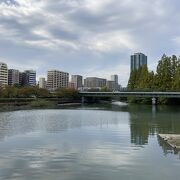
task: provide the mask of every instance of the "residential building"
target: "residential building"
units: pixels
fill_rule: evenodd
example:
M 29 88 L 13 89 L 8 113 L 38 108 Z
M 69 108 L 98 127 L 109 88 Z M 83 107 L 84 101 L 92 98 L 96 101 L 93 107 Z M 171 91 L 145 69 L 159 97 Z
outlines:
M 99 88 L 99 89 L 106 86 L 106 84 L 107 80 L 105 79 L 94 77 L 89 77 L 85 79 L 84 82 L 84 87 L 87 88 L 93 88 L 91 89 L 95 88 Z
M 75 87 L 75 83 L 71 82 L 68 83 L 68 88 L 73 89 L 77 89 Z
M 23 85 L 22 81 L 22 77 L 23 73 L 21 72 L 19 72 L 19 85 L 23 86 L 21 85 Z
M 71 78 L 71 82 L 74 83 L 75 90 L 76 89 L 82 88 L 83 84 L 83 77 L 79 75 L 72 75 Z
M 117 87 L 116 82 L 114 81 L 107 81 L 107 85 L 106 85 L 108 90 L 113 91 L 115 91 Z
M 22 75 L 22 85 L 25 86 L 36 86 L 36 71 L 32 70 L 27 70 L 23 72 Z
M 111 81 L 114 81 L 117 85 L 118 83 L 118 75 L 111 75 Z
M 4 86 L 8 85 L 8 69 L 7 64 L 0 62 L 0 87 L 4 87 Z
M 136 53 L 133 55 L 131 55 L 131 71 L 132 71 L 136 69 L 138 69 L 144 65 L 147 65 L 147 56 L 142 53 Z
M 68 88 L 69 78 L 69 73 L 60 71 L 58 70 L 50 70 L 48 71 L 47 80 L 47 87 L 49 90 L 53 90 L 52 91 L 57 89 L 58 88 Z
M 114 81 L 115 83 L 115 85 L 114 90 L 118 90 L 119 88 L 118 84 L 119 86 L 118 81 L 118 75 L 111 75 L 111 81 Z
M 44 77 L 40 77 L 39 80 L 39 88 L 41 88 L 45 89 L 46 87 L 46 81 Z
M 8 72 L 8 85 L 13 86 L 13 85 L 18 84 L 19 86 L 19 70 L 13 69 L 9 69 Z

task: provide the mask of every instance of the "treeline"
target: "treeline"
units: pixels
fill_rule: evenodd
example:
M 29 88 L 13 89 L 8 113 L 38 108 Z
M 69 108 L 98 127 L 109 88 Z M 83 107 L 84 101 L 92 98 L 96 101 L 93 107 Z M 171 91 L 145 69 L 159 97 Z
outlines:
M 79 98 L 79 96 L 78 91 L 74 89 L 70 89 L 60 88 L 55 91 L 52 93 L 46 89 L 39 88 L 38 86 L 32 87 L 23 87 L 11 86 L 7 86 L 4 88 L 0 88 L 0 98 L 39 98 L 37 97 L 45 98 L 49 97 L 49 98 L 53 97 L 68 98 L 75 99 Z
M 128 90 L 135 91 L 180 91 L 180 57 L 178 58 L 174 54 L 171 58 L 165 55 L 163 55 L 157 66 L 156 72 L 150 71 L 149 71 L 147 65 L 143 66 L 136 70 L 132 71 L 128 82 Z M 164 104 L 171 103 L 172 101 L 176 103 L 180 103 L 178 99 L 173 99 L 159 98 L 159 103 Z M 141 99 L 137 99 L 131 98 L 131 101 L 150 101 L 150 99 L 146 99 L 146 100 L 142 98 Z

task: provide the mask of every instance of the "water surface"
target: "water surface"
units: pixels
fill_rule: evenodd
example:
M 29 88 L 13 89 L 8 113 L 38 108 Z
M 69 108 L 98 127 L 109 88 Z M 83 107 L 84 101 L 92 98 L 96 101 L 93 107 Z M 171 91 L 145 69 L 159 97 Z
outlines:
M 156 137 L 158 133 L 180 133 L 180 107 L 163 107 L 141 106 L 129 106 L 125 104 L 118 104 L 116 103 L 112 105 L 102 106 L 97 105 L 85 107 L 79 107 L 75 109 L 41 110 L 32 110 L 8 112 L 4 112 L 0 113 L 0 179 L 20 179 L 65 180 L 111 180 L 117 180 L 121 179 L 132 180 L 150 180 L 154 179 L 161 180 L 177 179 L 180 175 L 180 164 L 179 153 L 174 151 Z

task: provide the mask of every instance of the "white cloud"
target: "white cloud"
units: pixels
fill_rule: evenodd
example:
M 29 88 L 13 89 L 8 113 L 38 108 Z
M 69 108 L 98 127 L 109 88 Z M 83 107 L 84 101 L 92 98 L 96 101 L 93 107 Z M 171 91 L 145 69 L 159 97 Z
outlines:
M 93 35 L 88 39 L 85 41 L 88 42 L 87 47 L 91 50 L 103 52 L 107 52 L 106 53 L 115 51 L 115 52 L 124 50 L 128 49 L 132 50 L 137 49 L 136 45 L 134 44 L 133 39 L 128 33 L 122 32 L 121 31 L 117 32 L 116 31 L 114 32 L 110 32 L 102 34 L 97 35 L 93 37 Z
M 130 54 L 140 50 L 149 56 L 149 63 L 152 67 L 163 53 L 176 53 L 180 45 L 179 34 L 180 28 L 179 23 L 180 14 L 179 12 L 180 2 L 176 0 L 146 0 L 90 0 L 58 0 L 54 1 L 50 0 L 16 0 L 12 1 L 2 0 L 0 4 L 0 49 L 2 58 L 6 58 L 15 64 L 21 64 L 26 57 L 26 64 L 31 64 L 32 59 L 44 64 L 47 69 L 52 63 L 53 58 L 54 67 L 62 69 L 64 67 L 68 70 L 81 73 L 88 72 L 92 69 L 102 69 L 101 77 L 108 75 L 107 72 L 114 74 L 116 71 L 113 67 L 119 67 L 123 71 L 118 71 L 120 76 L 124 78 L 123 82 L 127 81 L 128 78 L 124 76 L 128 68 L 124 68 L 124 66 L 129 67 L 129 58 Z M 39 66 L 39 73 L 43 75 L 44 71 Z M 77 61 L 77 68 L 74 62 Z
M 172 39 L 175 43 L 180 45 L 180 36 L 178 36 Z

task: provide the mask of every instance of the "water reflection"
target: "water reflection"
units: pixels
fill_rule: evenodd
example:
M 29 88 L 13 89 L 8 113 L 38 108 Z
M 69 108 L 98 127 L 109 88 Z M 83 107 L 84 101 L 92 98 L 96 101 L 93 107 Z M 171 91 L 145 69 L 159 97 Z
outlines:
M 62 110 L 50 110 L 42 111 L 44 110 L 30 111 L 21 111 L 0 113 L 0 140 L 7 136 L 10 136 L 41 130 L 48 132 L 54 132 L 65 131 L 69 129 L 75 128 L 88 127 L 93 126 L 102 128 L 111 125 L 116 125 L 129 122 L 130 131 L 131 137 L 131 143 L 139 145 L 144 145 L 148 143 L 149 136 L 153 136 L 160 133 L 169 134 L 173 133 L 176 134 L 180 134 L 180 123 L 179 119 L 180 115 L 179 107 L 168 108 L 170 107 L 162 107 L 140 106 L 124 106 L 120 107 L 114 105 L 108 106 L 108 110 L 120 112 L 121 119 L 118 113 L 114 113 L 112 117 L 112 113 L 106 113 L 106 111 L 93 111 L 94 117 L 91 118 L 92 114 L 92 111 L 74 110 L 60 111 Z
M 143 145 L 148 143 L 148 140 L 149 136 L 153 136 L 156 134 L 172 134 L 170 133 L 179 134 L 180 132 L 180 120 L 179 122 L 180 112 L 178 107 L 169 108 L 171 107 L 152 107 L 152 112 L 150 111 L 150 107 L 146 106 L 145 107 L 141 106 L 132 106 L 130 108 L 129 107 L 130 117 L 131 139 L 132 143 Z
M 95 127 L 102 128 L 107 127 L 112 125 L 116 125 L 120 124 L 124 122 L 124 125 L 129 119 L 129 113 L 122 112 L 121 115 L 121 119 L 119 119 L 118 114 L 113 114 L 113 116 L 105 111 L 94 111 L 92 117 L 92 111 L 74 110 L 62 110 L 64 111 L 58 110 L 34 110 L 30 111 L 21 111 L 1 113 L 0 120 L 0 139 L 4 139 L 5 137 L 32 132 L 39 131 L 44 131 L 50 133 L 55 133 L 61 131 L 66 131 L 69 129 L 79 128 L 84 127 Z

